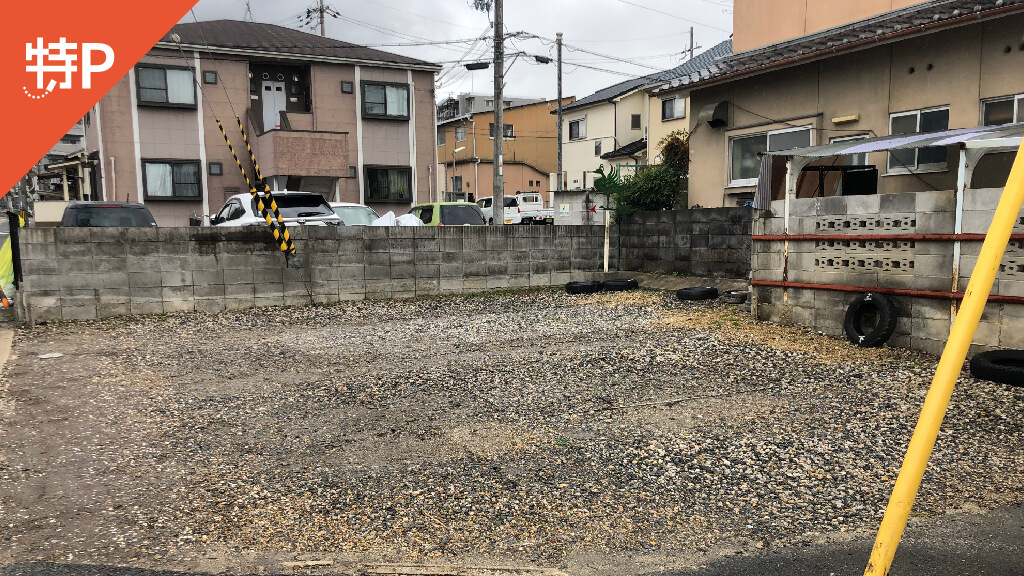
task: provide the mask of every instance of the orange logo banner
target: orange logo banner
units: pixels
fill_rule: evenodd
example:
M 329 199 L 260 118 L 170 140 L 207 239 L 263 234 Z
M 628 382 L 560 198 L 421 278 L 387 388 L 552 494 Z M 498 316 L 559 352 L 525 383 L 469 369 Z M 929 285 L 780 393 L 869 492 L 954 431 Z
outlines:
M 5 31 L 0 38 L 0 106 L 6 117 L 3 139 L 3 158 L 0 162 L 0 198 L 4 195 L 110 90 L 198 0 L 163 0 L 159 2 L 140 2 L 136 0 L 102 0 L 95 2 L 76 0 L 51 0 L 44 5 L 32 2 L 5 2 Z

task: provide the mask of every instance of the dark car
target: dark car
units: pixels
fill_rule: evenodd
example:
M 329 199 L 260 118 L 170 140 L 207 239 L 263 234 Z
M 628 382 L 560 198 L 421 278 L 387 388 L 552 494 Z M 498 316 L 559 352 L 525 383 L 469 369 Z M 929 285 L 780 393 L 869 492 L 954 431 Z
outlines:
M 150 211 L 141 203 L 129 202 L 77 201 L 69 204 L 66 208 L 60 223 L 60 227 L 152 227 L 157 225 Z

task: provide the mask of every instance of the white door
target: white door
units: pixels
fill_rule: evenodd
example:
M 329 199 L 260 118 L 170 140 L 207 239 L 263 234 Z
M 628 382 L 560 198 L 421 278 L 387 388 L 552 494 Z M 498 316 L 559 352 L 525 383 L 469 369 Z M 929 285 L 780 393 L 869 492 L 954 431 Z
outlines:
M 264 132 L 271 130 L 280 128 L 280 113 L 286 109 L 286 104 L 287 100 L 285 92 L 285 82 L 262 81 L 262 96 Z

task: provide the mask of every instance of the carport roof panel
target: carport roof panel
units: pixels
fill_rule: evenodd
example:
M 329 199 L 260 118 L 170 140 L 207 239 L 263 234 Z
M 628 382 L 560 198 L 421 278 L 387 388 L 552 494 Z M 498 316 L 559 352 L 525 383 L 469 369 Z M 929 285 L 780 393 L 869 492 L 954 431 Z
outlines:
M 956 129 L 937 132 L 893 135 L 877 137 L 782 151 L 766 152 L 773 156 L 804 157 L 813 157 L 817 158 L 902 149 L 909 149 L 933 146 L 946 146 L 967 143 L 983 143 L 987 140 L 997 140 L 1024 136 L 1024 123 L 997 126 L 986 126 Z M 998 147 L 1004 147 L 1006 142 L 1000 142 Z

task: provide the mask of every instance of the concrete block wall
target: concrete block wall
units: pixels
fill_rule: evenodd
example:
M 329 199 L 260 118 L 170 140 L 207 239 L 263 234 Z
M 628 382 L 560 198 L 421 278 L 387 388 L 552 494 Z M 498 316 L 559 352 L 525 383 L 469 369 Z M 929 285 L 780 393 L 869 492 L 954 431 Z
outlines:
M 614 248 L 621 246 L 621 252 L 612 254 L 613 262 L 617 256 L 619 270 L 710 277 L 746 278 L 750 272 L 751 256 L 751 232 L 755 211 L 750 208 L 714 208 L 636 213 L 624 217 L 612 239 Z
M 243 228 L 26 229 L 22 234 L 22 262 L 24 279 L 19 296 L 24 319 L 32 322 L 98 318 L 183 311 L 216 311 L 264 306 L 297 305 L 369 298 L 399 298 L 557 284 L 603 276 L 603 226 L 505 226 L 501 227 L 331 227 L 290 229 L 304 266 L 290 269 L 268 231 L 263 227 Z
M 948 292 L 952 291 L 953 241 L 884 240 L 790 240 L 787 260 L 783 240 L 755 240 L 751 257 L 752 279 L 782 282 L 784 278 L 791 282 L 865 287 L 865 291 L 878 288 L 893 288 Z M 953 190 L 899 194 L 791 200 L 790 235 L 818 235 L 954 234 L 956 199 Z M 809 327 L 842 338 L 844 313 L 857 294 L 852 292 L 758 286 L 754 291 L 758 318 Z M 891 295 L 899 314 L 896 331 L 889 344 L 940 354 L 950 331 L 952 313 L 951 300 Z M 974 339 L 972 353 L 999 348 L 1024 348 L 1024 337 L 1020 328 L 1024 304 L 989 304 Z M 964 198 L 963 234 L 985 234 L 990 223 L 1002 189 L 968 190 Z M 1010 241 L 993 289 L 993 295 L 1024 296 L 1024 241 Z M 778 235 L 784 232 L 783 201 L 772 202 L 771 214 L 754 221 L 754 235 Z M 963 291 L 967 285 L 981 247 L 981 242 L 961 242 L 958 291 Z M 1014 233 L 1024 233 L 1024 210 Z

